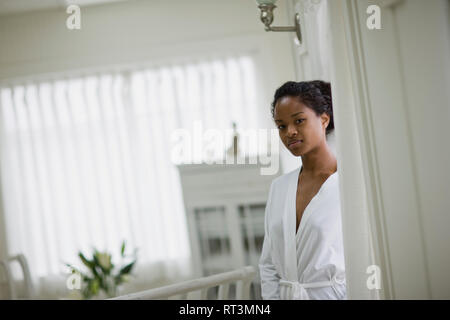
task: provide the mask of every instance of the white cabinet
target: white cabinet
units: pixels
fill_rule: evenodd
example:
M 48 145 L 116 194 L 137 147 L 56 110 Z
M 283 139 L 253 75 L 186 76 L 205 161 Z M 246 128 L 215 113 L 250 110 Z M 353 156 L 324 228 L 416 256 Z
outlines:
M 178 166 L 181 180 L 189 230 L 193 268 L 196 277 L 201 277 L 235 269 L 247 265 L 257 266 L 261 252 L 264 235 L 264 212 L 271 182 L 278 175 L 260 175 L 261 164 L 249 164 L 248 158 L 245 164 L 190 164 Z M 251 299 L 260 299 L 260 281 L 258 275 L 252 285 Z

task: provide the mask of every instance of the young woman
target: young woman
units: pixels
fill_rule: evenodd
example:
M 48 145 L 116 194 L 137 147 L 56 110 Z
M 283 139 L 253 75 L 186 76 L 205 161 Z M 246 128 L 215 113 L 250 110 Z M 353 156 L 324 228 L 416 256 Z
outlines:
M 272 105 L 272 115 L 279 132 L 280 139 L 293 155 L 301 158 L 301 167 L 274 179 L 271 185 L 265 213 L 265 236 L 259 266 L 263 299 L 346 299 L 345 271 L 338 183 L 337 161 L 326 139 L 326 135 L 334 129 L 330 83 L 321 81 L 287 82 L 276 91 Z

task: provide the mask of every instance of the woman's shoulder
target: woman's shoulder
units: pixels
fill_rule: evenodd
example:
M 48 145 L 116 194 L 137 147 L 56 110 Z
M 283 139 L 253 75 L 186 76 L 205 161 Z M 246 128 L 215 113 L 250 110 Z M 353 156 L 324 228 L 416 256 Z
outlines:
M 272 188 L 276 188 L 278 186 L 286 186 L 291 182 L 297 181 L 301 168 L 301 166 L 297 168 L 281 175 L 277 177 L 272 180 Z M 333 180 L 333 181 L 337 182 L 339 178 L 339 173 L 340 172 L 336 171 L 329 180 Z
M 288 184 L 293 179 L 297 179 L 301 167 L 299 167 L 295 169 L 281 175 L 272 180 L 272 188 L 273 188 L 279 185 L 283 185 L 284 186 Z

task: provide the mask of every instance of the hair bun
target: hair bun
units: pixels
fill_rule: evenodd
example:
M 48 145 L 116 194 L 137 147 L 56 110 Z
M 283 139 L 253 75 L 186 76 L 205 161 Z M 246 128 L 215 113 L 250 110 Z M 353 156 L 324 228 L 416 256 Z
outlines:
M 331 99 L 331 85 L 329 82 L 325 82 L 321 80 L 315 80 L 311 82 L 314 86 L 320 90 L 323 95 L 326 95 L 330 97 Z

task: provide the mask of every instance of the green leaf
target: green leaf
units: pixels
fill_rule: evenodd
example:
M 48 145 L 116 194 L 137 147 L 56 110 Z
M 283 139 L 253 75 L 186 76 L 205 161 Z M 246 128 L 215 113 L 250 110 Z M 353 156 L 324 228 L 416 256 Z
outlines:
M 134 261 L 129 264 L 125 266 L 120 269 L 119 275 L 121 275 L 129 273 L 132 269 L 134 265 L 136 262 L 136 260 Z
M 90 290 L 93 295 L 96 295 L 98 293 L 99 289 L 99 283 L 98 279 L 94 279 L 90 284 Z
M 95 253 L 93 256 L 93 261 L 96 266 L 99 266 L 100 264 L 98 260 L 98 253 Z
M 88 268 L 92 269 L 93 265 L 93 261 L 88 260 L 83 254 L 82 252 L 78 252 L 80 253 L 78 254 L 80 258 L 84 265 L 85 264 Z
M 121 256 L 124 257 L 125 248 L 126 244 L 126 242 L 127 241 L 123 240 L 121 248 Z
M 101 274 L 105 273 L 105 271 L 101 266 L 97 257 L 97 255 L 94 255 L 93 257 L 94 263 L 93 272 L 97 277 L 101 277 Z
M 79 272 L 78 271 L 78 269 L 70 264 L 66 263 L 64 264 L 71 269 L 71 273 Z
M 86 278 L 87 276 L 77 268 L 69 264 L 65 264 L 70 268 L 71 268 L 71 272 L 72 274 L 77 273 L 82 277 L 82 279 Z
M 109 266 L 106 267 L 100 263 L 100 254 L 102 253 L 97 252 L 94 256 L 94 260 L 96 267 L 98 267 L 104 275 L 109 275 L 112 268 L 111 259 L 112 259 L 111 255 L 106 253 L 102 254 L 103 255 L 107 254 L 107 259 L 109 259 Z

